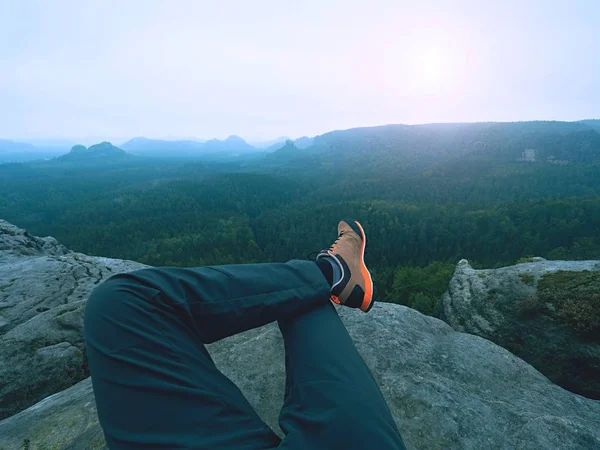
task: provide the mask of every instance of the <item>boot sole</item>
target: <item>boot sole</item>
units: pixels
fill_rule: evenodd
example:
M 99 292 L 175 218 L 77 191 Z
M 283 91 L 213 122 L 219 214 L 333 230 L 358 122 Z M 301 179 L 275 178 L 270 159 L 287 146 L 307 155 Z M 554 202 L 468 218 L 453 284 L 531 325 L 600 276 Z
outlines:
M 373 283 L 371 275 L 365 264 L 364 259 L 365 250 L 366 246 L 366 235 L 362 226 L 358 221 L 354 220 L 354 222 L 359 229 L 361 237 L 362 242 L 361 249 L 361 273 L 365 282 L 365 294 L 360 309 L 365 312 L 368 312 L 372 307 L 374 302 L 373 299 Z

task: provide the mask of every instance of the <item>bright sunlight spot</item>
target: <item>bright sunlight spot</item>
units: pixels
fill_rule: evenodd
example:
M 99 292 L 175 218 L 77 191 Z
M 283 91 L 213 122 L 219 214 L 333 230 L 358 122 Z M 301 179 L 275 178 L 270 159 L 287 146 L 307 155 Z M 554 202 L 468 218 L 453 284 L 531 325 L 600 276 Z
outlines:
M 441 94 L 451 88 L 450 85 L 453 77 L 452 58 L 448 53 L 448 49 L 444 49 L 441 45 L 428 44 L 417 50 L 414 56 L 414 71 L 415 83 L 419 91 L 425 94 Z
M 423 77 L 429 81 L 434 82 L 438 82 L 442 79 L 446 61 L 443 54 L 438 49 L 430 48 L 422 54 L 421 68 Z

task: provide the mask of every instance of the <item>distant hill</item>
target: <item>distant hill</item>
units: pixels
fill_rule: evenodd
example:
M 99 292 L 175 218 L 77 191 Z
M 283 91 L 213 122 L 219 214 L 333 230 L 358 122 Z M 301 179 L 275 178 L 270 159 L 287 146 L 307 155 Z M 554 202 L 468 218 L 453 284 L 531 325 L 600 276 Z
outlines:
M 299 148 L 302 149 L 307 148 L 313 144 L 313 138 L 310 138 L 306 136 L 302 136 L 304 137 L 299 138 L 294 141 L 294 145 Z
M 272 147 L 276 147 L 272 150 L 274 150 L 281 147 L 288 140 L 290 140 L 290 137 L 285 136 L 281 136 L 273 140 L 251 142 L 250 144 L 255 147 L 261 149 L 268 149 Z
M 143 137 L 136 137 L 124 143 L 121 147 L 125 150 L 131 153 L 147 156 L 169 156 L 175 154 L 193 155 L 194 154 L 202 151 L 203 147 L 203 143 L 198 141 L 184 140 L 173 141 L 150 139 Z
M 224 140 L 213 139 L 205 142 L 195 141 L 173 141 L 149 139 L 142 137 L 133 138 L 122 145 L 122 148 L 134 154 L 146 156 L 187 158 L 204 157 L 211 159 L 227 158 L 240 155 L 260 152 L 261 150 L 249 145 L 245 140 L 238 136 L 231 136 Z
M 22 162 L 47 159 L 58 155 L 63 152 L 57 147 L 53 148 L 37 147 L 29 143 L 16 142 L 9 140 L 4 140 L 0 139 L 0 163 L 15 162 Z
M 335 168 L 344 167 L 354 170 L 382 165 L 389 171 L 408 168 L 421 169 L 446 161 L 467 159 L 474 160 L 547 162 L 559 164 L 600 161 L 600 119 L 591 119 L 573 122 L 547 121 L 459 123 L 408 125 L 400 124 L 332 131 L 313 138 L 305 136 L 292 140 L 281 137 L 271 141 L 272 145 L 261 148 L 251 145 L 239 136 L 230 136 L 225 140 L 213 139 L 208 141 L 186 140 L 164 140 L 136 137 L 117 147 L 107 143 L 99 144 L 101 152 L 94 146 L 84 150 L 80 147 L 64 156 L 62 160 L 77 158 L 113 158 L 126 152 L 133 155 L 177 159 L 234 162 L 253 161 L 257 164 L 264 160 L 264 154 L 273 153 L 266 161 L 269 166 L 276 166 L 279 162 L 289 164 L 296 170 L 306 166 Z M 41 148 L 27 143 L 0 140 L 0 162 L 17 162 L 48 159 L 66 150 Z M 293 141 L 293 149 L 287 143 Z M 269 142 L 255 144 L 264 146 Z
M 33 145 L 29 144 L 0 139 L 0 153 L 4 154 L 13 153 L 18 153 L 30 151 L 35 151 L 35 147 Z
M 257 149 L 246 142 L 245 140 L 238 136 L 233 135 L 224 140 L 213 139 L 208 141 L 204 144 L 204 151 L 207 153 L 246 153 L 259 151 Z
M 34 146 L 39 149 L 41 148 L 46 149 L 68 149 L 75 145 L 76 145 L 76 141 L 71 140 L 67 139 L 26 139 L 22 141 Z
M 268 152 L 273 152 L 278 150 L 286 146 L 288 141 L 293 142 L 294 146 L 300 149 L 304 149 L 310 147 L 313 143 L 313 139 L 305 136 L 295 140 L 287 139 L 281 142 L 277 142 L 270 146 L 265 150 Z
M 295 144 L 293 140 L 287 140 L 282 146 L 280 143 L 280 147 L 274 152 L 268 154 L 266 159 L 271 160 L 275 159 L 279 161 L 290 160 L 297 159 L 299 155 L 303 155 L 301 151 Z
M 88 148 L 82 145 L 76 145 L 65 155 L 56 158 L 56 161 L 65 162 L 105 162 L 119 160 L 132 156 L 123 150 L 113 145 L 109 142 L 103 142 L 98 144 L 93 145 Z
M 381 166 L 382 170 L 421 169 L 446 161 L 467 159 L 472 160 L 549 162 L 563 164 L 582 162 L 600 161 L 600 133 L 594 129 L 595 123 L 538 121 L 532 122 L 405 125 L 391 125 L 334 131 L 315 137 L 311 145 L 303 149 L 298 145 L 294 158 L 296 166 L 309 165 L 313 168 L 319 166 L 339 169 L 345 167 L 351 170 L 359 170 Z M 289 148 L 283 148 L 274 152 L 271 163 L 279 158 L 289 164 L 291 158 Z
M 581 123 L 589 127 L 594 129 L 599 132 L 600 132 L 600 119 L 587 119 L 589 120 L 584 120 L 577 122 L 580 123 Z

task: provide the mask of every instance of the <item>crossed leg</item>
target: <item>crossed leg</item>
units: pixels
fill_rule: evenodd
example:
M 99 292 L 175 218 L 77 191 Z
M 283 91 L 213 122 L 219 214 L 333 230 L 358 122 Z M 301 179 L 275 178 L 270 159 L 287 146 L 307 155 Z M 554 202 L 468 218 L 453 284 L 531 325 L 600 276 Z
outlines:
M 93 291 L 86 308 L 84 332 L 99 418 L 110 449 L 219 449 L 254 450 L 280 447 L 284 449 L 318 449 L 355 448 L 404 449 L 390 412 L 376 383 L 355 348 L 328 297 L 330 288 L 317 266 L 311 261 L 291 261 L 286 263 L 206 267 L 193 269 L 153 268 L 114 276 Z M 286 395 L 279 423 L 286 436 L 283 441 L 262 421 L 237 387 L 216 368 L 204 344 L 279 320 L 286 347 Z

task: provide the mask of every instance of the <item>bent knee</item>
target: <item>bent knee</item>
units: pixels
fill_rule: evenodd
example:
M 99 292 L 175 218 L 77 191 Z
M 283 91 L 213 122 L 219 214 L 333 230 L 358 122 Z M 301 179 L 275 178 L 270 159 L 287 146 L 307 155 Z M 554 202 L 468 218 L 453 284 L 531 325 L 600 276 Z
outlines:
M 129 273 L 123 273 L 112 276 L 97 286 L 91 293 L 86 305 L 84 316 L 84 329 L 95 329 L 94 325 L 100 321 L 105 321 L 109 317 L 113 320 L 126 315 L 131 314 L 135 310 L 141 309 L 160 293 L 160 291 L 141 282 L 136 277 Z
M 97 303 L 108 304 L 113 302 L 136 298 L 142 299 L 154 297 L 159 291 L 157 288 L 144 281 L 144 273 L 150 271 L 150 269 L 143 269 L 138 271 L 115 274 L 98 285 L 92 292 L 88 300 L 88 304 L 93 303 Z
M 94 289 L 89 298 L 85 308 L 84 317 L 84 337 L 87 345 L 91 345 L 105 352 L 112 352 L 124 347 L 131 346 L 143 341 L 143 337 L 153 332 L 156 308 L 153 301 L 160 291 L 142 284 L 126 274 L 119 274 L 108 279 Z

